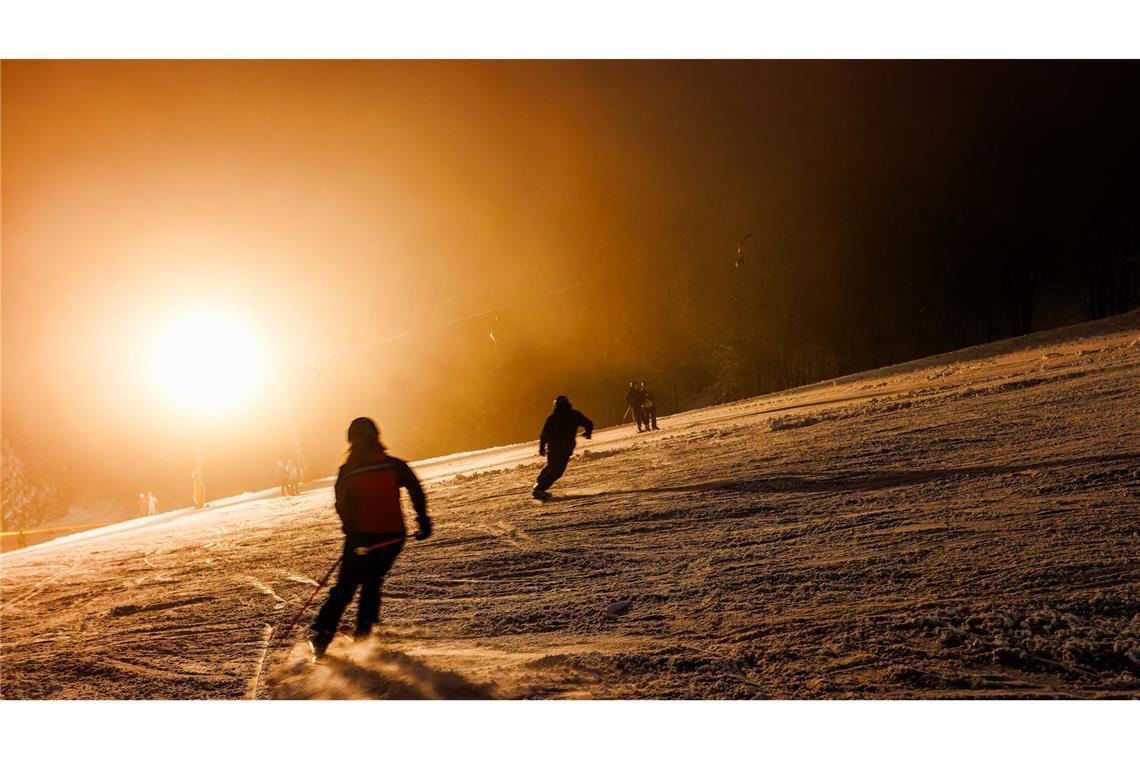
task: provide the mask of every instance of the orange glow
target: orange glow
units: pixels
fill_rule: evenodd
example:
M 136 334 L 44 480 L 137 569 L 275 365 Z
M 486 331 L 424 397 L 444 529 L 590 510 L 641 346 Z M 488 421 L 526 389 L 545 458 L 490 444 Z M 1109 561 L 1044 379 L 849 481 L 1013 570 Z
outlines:
M 4 436 L 77 496 L 132 504 L 139 490 L 153 491 L 164 504 L 187 503 L 195 442 L 201 439 L 212 495 L 269 487 L 279 458 L 304 458 L 314 476 L 336 473 L 349 420 L 373 416 L 394 452 L 412 459 L 533 439 L 559 393 L 603 426 L 622 419 L 628 382 L 648 379 L 664 413 L 750 395 L 987 340 L 1026 322 L 1041 328 L 1043 297 L 1030 298 L 1052 251 L 1056 321 L 1079 309 L 1085 264 L 1063 256 L 1103 220 L 1121 231 L 1098 237 L 1129 256 L 1134 148 L 1134 69 L 1113 65 L 919 62 L 18 60 L 0 62 Z M 1090 272 L 1132 272 L 1132 264 L 1106 255 Z M 1065 236 L 1034 221 L 1049 216 L 1075 225 Z M 997 272 L 992 290 L 978 290 L 977 272 Z

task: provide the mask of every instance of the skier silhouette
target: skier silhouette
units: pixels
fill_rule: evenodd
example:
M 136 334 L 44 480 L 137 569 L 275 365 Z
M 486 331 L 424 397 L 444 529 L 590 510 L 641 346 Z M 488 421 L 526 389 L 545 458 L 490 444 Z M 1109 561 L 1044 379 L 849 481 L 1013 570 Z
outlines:
M 648 430 L 648 424 L 646 420 L 644 407 L 645 397 L 644 393 L 636 381 L 630 381 L 626 399 L 629 407 L 633 414 L 633 417 L 637 427 L 637 432 L 643 432 L 643 427 Z
M 349 444 L 345 463 L 340 468 L 335 486 L 335 508 L 341 519 L 345 539 L 338 579 L 313 624 L 310 643 L 316 657 L 322 656 L 334 637 L 341 617 L 360 586 L 360 594 L 354 638 L 367 638 L 378 621 L 382 582 L 403 547 L 406 531 L 400 500 L 400 487 L 407 490 L 415 510 L 419 530 L 413 537 L 420 541 L 431 536 L 432 525 L 426 510 L 426 498 L 420 482 L 406 462 L 388 455 L 380 439 L 379 428 L 373 420 L 362 417 L 351 421 L 347 436 Z
M 558 396 L 554 403 L 554 409 L 545 422 L 540 438 L 539 454 L 547 457 L 547 463 L 538 476 L 532 495 L 535 499 L 544 500 L 550 499 L 549 487 L 563 475 L 575 447 L 578 427 L 584 428 L 583 437 L 590 440 L 594 423 L 578 411 L 573 409 L 567 396 Z
M 289 492 L 285 461 L 281 460 L 278 460 L 275 470 L 275 477 L 279 485 L 281 496 L 286 496 Z
M 639 386 L 643 399 L 642 406 L 645 425 L 647 429 L 658 430 L 655 400 L 651 391 L 647 386 L 646 381 L 641 381 Z

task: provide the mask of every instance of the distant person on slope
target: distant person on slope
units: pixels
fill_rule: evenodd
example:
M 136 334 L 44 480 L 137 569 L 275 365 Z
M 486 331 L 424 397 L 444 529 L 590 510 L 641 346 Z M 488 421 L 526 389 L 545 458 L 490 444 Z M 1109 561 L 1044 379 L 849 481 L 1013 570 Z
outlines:
M 275 470 L 275 477 L 279 485 L 281 496 L 285 496 L 288 495 L 288 484 L 285 464 L 283 460 L 278 460 Z
M 653 395 L 647 386 L 646 381 L 640 382 L 640 388 L 643 398 L 642 404 L 646 429 L 658 430 L 655 402 Z
M 289 495 L 299 495 L 299 470 L 298 466 L 293 459 L 289 459 L 285 464 L 287 485 L 286 490 Z
M 637 432 L 643 432 L 643 427 L 646 423 L 645 422 L 644 410 L 643 406 L 645 397 L 642 391 L 638 386 L 637 382 L 631 381 L 629 384 L 629 388 L 626 399 L 637 426 Z
M 432 525 L 426 510 L 426 497 L 419 481 L 407 463 L 387 454 L 375 422 L 364 417 L 353 420 L 348 430 L 349 446 L 345 462 L 339 470 L 335 486 L 335 508 L 341 519 L 345 539 L 338 579 L 312 627 L 310 642 L 315 655 L 322 657 L 336 633 L 339 621 L 359 586 L 360 594 L 354 638 L 367 638 L 378 621 L 382 582 L 403 547 L 406 531 L 400 500 L 400 488 L 407 489 L 416 514 L 419 531 L 413 537 L 422 541 L 432 534 Z
M 554 403 L 554 409 L 545 422 L 540 438 L 539 455 L 547 457 L 547 463 L 539 475 L 532 494 L 534 498 L 545 501 L 550 498 L 548 490 L 552 484 L 560 478 L 565 471 L 576 444 L 577 431 L 579 427 L 584 428 L 583 437 L 587 439 L 592 438 L 593 422 L 571 406 L 569 399 L 565 396 L 558 396 Z
M 148 516 L 154 516 L 157 512 L 157 499 L 152 492 L 147 491 L 147 497 Z

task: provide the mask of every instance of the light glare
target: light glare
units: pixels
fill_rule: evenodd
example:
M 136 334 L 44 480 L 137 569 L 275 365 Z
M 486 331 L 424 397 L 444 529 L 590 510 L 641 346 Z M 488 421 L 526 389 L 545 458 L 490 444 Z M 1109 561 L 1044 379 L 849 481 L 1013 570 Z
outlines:
M 171 324 L 161 335 L 154 354 L 154 371 L 157 384 L 175 402 L 198 411 L 218 411 L 232 407 L 250 396 L 261 377 L 261 358 L 257 343 L 252 334 L 241 324 L 221 314 L 204 312 L 187 316 Z

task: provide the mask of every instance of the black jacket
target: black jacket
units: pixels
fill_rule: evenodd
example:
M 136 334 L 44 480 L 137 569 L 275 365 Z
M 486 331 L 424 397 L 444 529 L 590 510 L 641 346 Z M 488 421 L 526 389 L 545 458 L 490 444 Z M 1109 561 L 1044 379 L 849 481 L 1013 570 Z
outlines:
M 540 449 L 549 448 L 562 451 L 572 451 L 575 446 L 578 427 L 584 427 L 587 436 L 592 435 L 593 422 L 567 403 L 563 405 L 556 405 L 554 410 L 548 417 L 544 425 L 540 438 Z
M 630 388 L 627 394 L 626 400 L 630 407 L 637 409 L 641 407 L 645 399 L 645 395 L 639 388 Z

